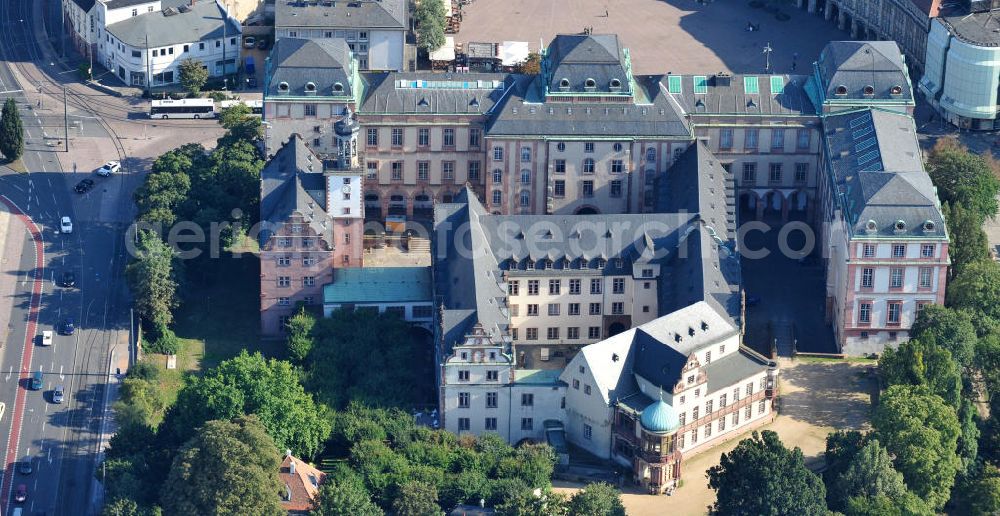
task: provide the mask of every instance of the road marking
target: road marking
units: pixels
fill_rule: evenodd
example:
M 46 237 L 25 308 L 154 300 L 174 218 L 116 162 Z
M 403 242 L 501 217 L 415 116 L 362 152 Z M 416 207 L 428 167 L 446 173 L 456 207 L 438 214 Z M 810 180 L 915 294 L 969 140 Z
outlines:
M 9 381 L 11 377 L 13 368 L 13 366 L 10 366 L 9 371 L 6 377 L 5 381 Z
M 59 374 L 60 380 L 64 380 L 63 367 L 61 364 Z

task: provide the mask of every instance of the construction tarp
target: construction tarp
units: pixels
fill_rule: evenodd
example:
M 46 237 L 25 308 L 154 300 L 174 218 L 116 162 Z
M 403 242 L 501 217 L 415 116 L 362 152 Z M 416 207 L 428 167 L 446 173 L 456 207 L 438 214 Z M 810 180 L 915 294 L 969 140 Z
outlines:
M 514 66 L 525 61 L 529 55 L 530 51 L 528 42 L 512 41 L 504 41 L 501 46 L 500 53 L 501 61 L 503 66 Z
M 431 61 L 455 61 L 455 41 L 453 36 L 445 36 L 445 45 L 430 53 L 429 57 Z

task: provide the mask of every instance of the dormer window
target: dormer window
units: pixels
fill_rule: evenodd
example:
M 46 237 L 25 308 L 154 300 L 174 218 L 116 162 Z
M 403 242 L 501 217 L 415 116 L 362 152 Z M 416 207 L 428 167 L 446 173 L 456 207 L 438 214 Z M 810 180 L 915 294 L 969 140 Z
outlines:
M 344 88 L 342 83 L 336 82 L 338 83 L 334 83 L 333 87 L 333 91 L 336 92 L 343 92 Z
M 611 80 L 609 86 L 612 91 L 618 91 L 620 90 L 622 85 L 620 80 L 616 78 Z
M 868 96 L 872 96 L 874 95 L 875 91 L 874 87 L 870 85 L 866 85 L 863 89 L 863 91 L 864 95 Z
M 596 89 L 596 82 L 593 78 L 588 78 L 585 82 L 585 90 L 590 91 L 592 91 Z
M 899 85 L 893 85 L 890 89 L 890 94 L 895 96 L 902 95 L 902 87 Z
M 923 226 L 923 230 L 926 232 L 932 232 L 934 231 L 936 226 L 934 222 L 930 220 L 928 220 L 924 222 Z
M 283 81 L 278 84 L 278 89 L 279 93 L 286 94 L 288 93 L 289 89 L 289 85 L 288 83 Z
M 315 94 L 316 92 L 316 84 L 312 82 L 307 82 L 304 87 L 306 95 L 307 94 Z
M 902 220 L 897 220 L 894 225 L 894 228 L 896 232 L 902 232 L 906 230 L 906 223 Z
M 865 227 L 867 232 L 871 233 L 876 231 L 877 229 L 877 225 L 876 221 L 872 220 L 868 220 Z
M 835 89 L 835 95 L 842 96 L 847 95 L 848 90 L 846 86 L 844 85 L 837 85 Z
M 569 89 L 570 85 L 570 81 L 566 78 L 562 78 L 559 82 L 559 86 L 560 90 L 565 91 Z

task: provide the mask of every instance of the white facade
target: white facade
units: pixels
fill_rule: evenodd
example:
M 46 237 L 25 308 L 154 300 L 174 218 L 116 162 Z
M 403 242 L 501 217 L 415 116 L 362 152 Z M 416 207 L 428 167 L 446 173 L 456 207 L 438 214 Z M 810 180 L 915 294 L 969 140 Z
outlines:
M 925 74 L 919 84 L 921 90 L 947 121 L 962 128 L 989 130 L 995 129 L 998 109 L 998 88 L 1000 84 L 1000 46 L 977 44 L 956 34 L 949 24 L 941 19 L 933 19 L 928 37 Z
M 200 60 L 212 77 L 223 75 L 223 60 L 227 63 L 226 69 L 230 74 L 236 71 L 240 53 L 239 43 L 241 38 L 238 33 L 226 38 L 164 46 L 155 48 L 133 47 L 125 44 L 106 31 L 104 40 L 98 44 L 98 58 L 102 65 L 110 70 L 123 81 L 134 86 L 144 86 L 147 73 L 153 77 L 152 86 L 176 83 L 180 81 L 179 66 L 181 61 L 190 58 Z
M 327 180 L 327 204 L 326 211 L 333 219 L 354 219 L 363 217 L 362 205 L 363 189 L 362 179 L 360 173 L 348 173 L 339 172 L 328 175 Z
M 360 70 L 404 71 L 405 30 L 366 29 L 362 28 L 351 30 L 328 28 L 284 27 L 275 27 L 275 38 L 279 39 L 283 37 L 309 39 L 338 38 L 346 40 L 356 59 Z

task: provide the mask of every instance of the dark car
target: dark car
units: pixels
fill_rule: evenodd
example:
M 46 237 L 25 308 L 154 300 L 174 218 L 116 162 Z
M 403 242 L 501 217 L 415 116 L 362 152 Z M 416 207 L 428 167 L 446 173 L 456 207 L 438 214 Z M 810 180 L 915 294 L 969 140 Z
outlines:
M 71 271 L 63 271 L 60 281 L 60 285 L 64 287 L 71 287 L 75 286 L 75 273 Z
M 17 486 L 14 495 L 14 501 L 17 503 L 22 503 L 26 501 L 28 496 L 27 493 L 27 489 L 25 484 L 21 484 Z
M 18 472 L 23 475 L 29 475 L 33 473 L 33 465 L 31 459 L 27 457 L 25 459 L 18 463 Z
M 257 81 L 255 76 L 250 76 L 246 78 L 248 88 L 253 89 L 257 87 Z
M 93 188 L 94 184 L 95 184 L 93 180 L 89 179 L 82 179 L 73 189 L 78 193 L 82 194 L 88 191 Z
M 31 390 L 41 390 L 44 384 L 43 379 L 43 374 L 41 371 L 37 371 L 33 373 L 29 381 Z
M 60 328 L 60 333 L 64 335 L 73 335 L 75 332 L 75 327 L 73 318 L 67 317 L 63 323 Z

